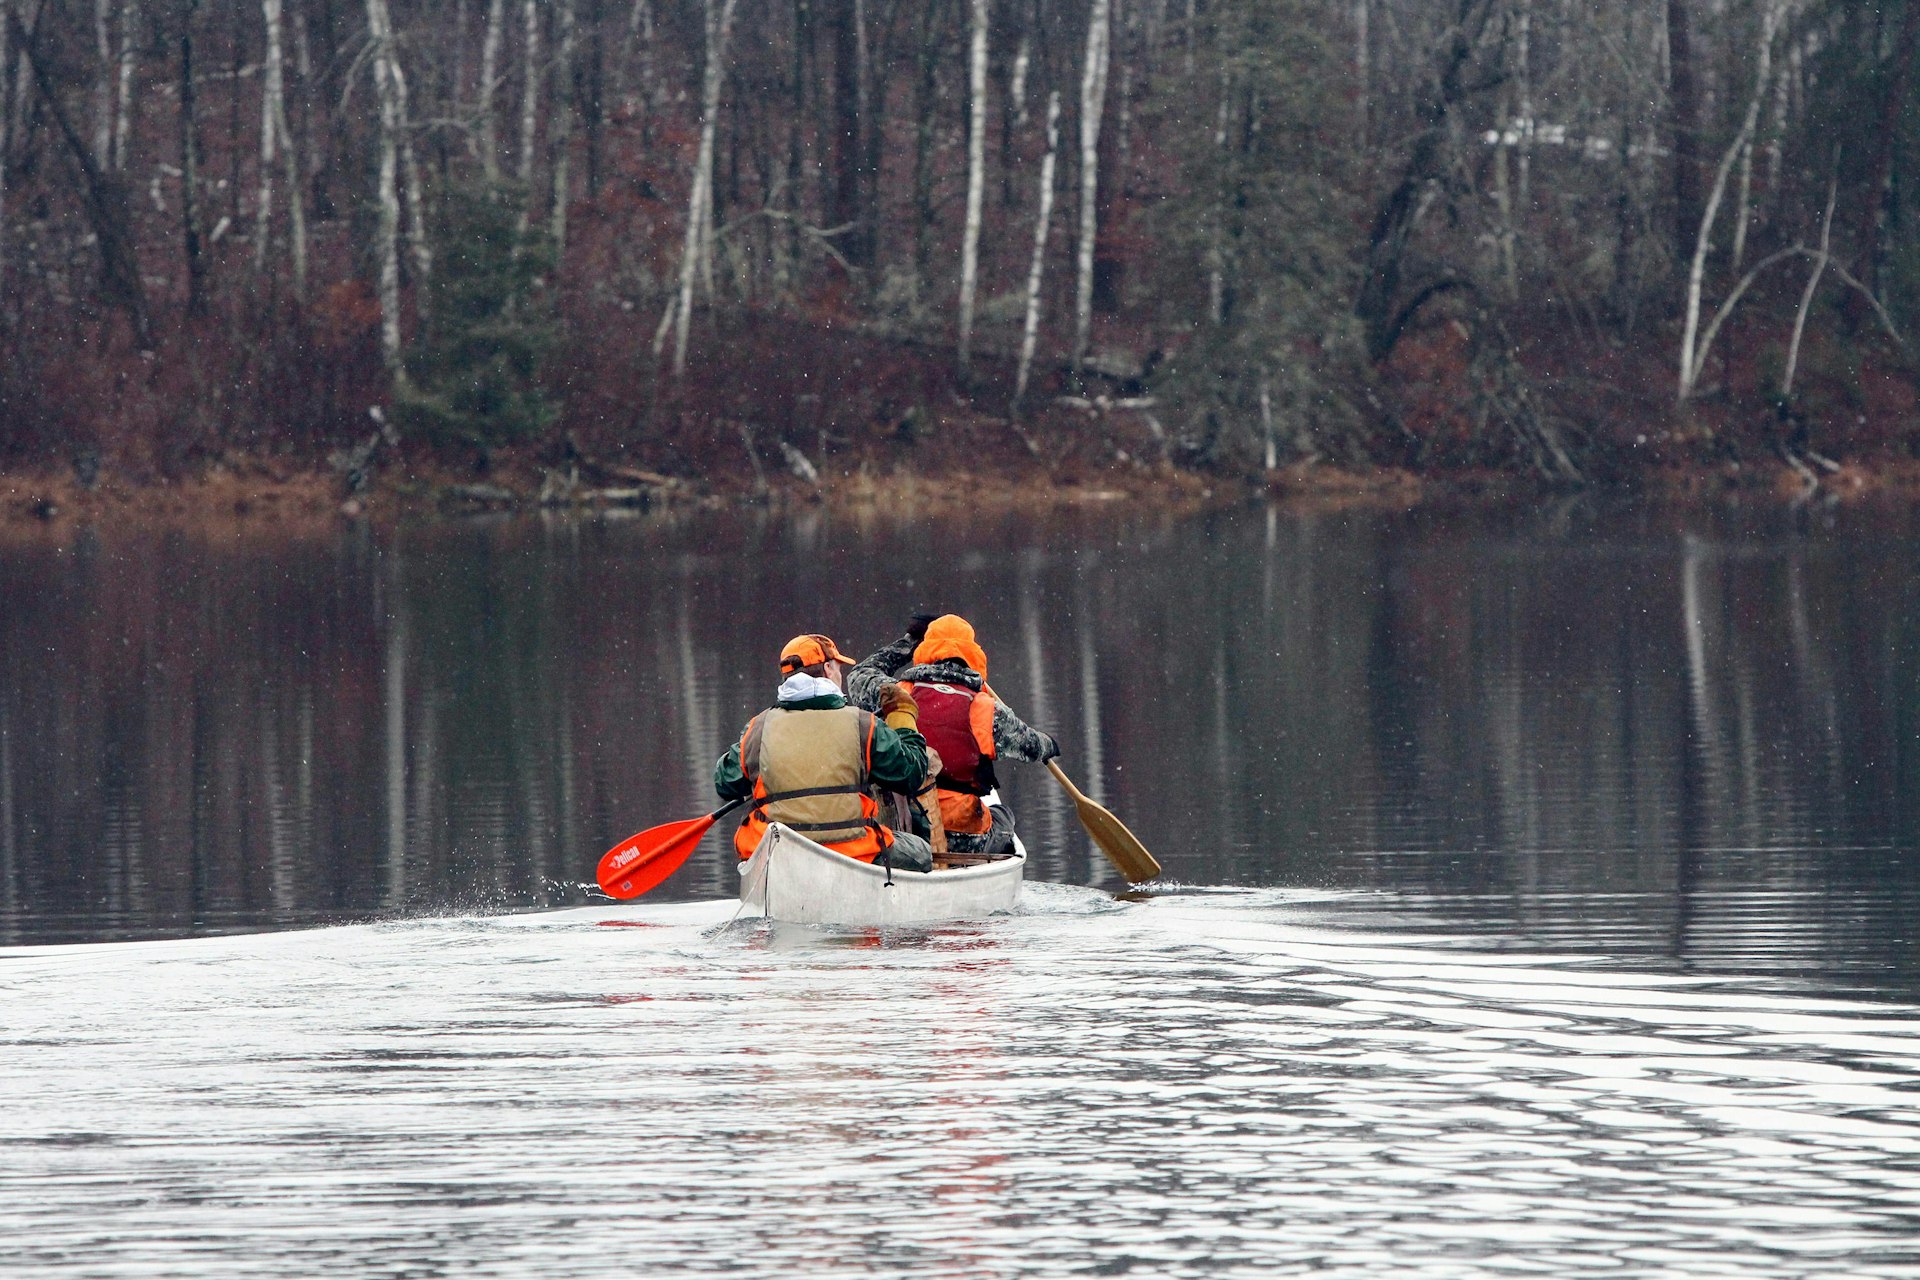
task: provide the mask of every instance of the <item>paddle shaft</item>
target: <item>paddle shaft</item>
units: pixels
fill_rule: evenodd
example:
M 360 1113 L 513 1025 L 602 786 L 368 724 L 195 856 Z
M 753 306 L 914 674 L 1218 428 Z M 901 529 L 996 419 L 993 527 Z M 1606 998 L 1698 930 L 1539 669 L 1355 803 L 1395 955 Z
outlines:
M 1047 760 L 1047 768 L 1073 800 L 1077 815 L 1090 836 L 1118 871 L 1132 884 L 1156 878 L 1162 870 L 1158 862 L 1131 831 L 1112 813 L 1079 791 L 1055 760 Z
M 1092 839 L 1118 871 L 1131 883 L 1139 883 L 1159 876 L 1163 868 L 1138 839 L 1116 816 L 1080 791 L 1067 776 L 1055 760 L 1049 759 L 1044 764 L 1074 802 L 1077 816 Z M 1004 707 L 1005 701 L 983 680 L 982 689 Z

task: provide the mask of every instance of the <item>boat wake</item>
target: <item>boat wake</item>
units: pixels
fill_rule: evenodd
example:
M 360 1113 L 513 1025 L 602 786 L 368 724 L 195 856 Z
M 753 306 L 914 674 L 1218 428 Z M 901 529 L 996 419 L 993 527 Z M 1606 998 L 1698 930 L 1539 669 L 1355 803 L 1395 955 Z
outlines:
M 13 1269 L 32 1275 L 609 1274 L 643 1258 L 649 1274 L 995 1276 L 1086 1274 L 1508 1277 L 1712 1274 L 1767 1280 L 1842 1268 L 1851 1277 L 1913 1276 L 1920 1240 L 1920 1008 L 1825 998 L 1776 979 L 1705 977 L 1588 955 L 1499 953 L 1468 937 L 1385 929 L 1359 899 L 1282 893 L 1176 892 L 1133 903 L 1081 886 L 1028 885 L 1019 913 L 960 923 L 849 931 L 734 918 L 733 900 L 589 907 L 530 915 L 426 919 L 246 937 L 7 950 L 0 964 L 0 1223 Z

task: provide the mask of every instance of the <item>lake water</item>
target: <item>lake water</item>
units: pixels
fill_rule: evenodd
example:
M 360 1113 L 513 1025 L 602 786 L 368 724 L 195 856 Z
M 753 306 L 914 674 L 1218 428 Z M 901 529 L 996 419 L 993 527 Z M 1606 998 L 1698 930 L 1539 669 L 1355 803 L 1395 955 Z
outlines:
M 363 1275 L 1920 1276 L 1920 524 L 1909 511 L 1660 511 L 1578 502 L 1545 511 L 1292 516 L 1255 507 L 1182 522 L 1123 510 L 934 533 L 826 518 L 442 524 L 303 541 L 76 535 L 0 553 L 0 1273 L 28 1275 Z M 1166 882 L 1126 895 L 1043 774 L 1005 770 L 1034 864 L 1018 915 L 895 933 L 802 929 L 737 918 L 720 835 L 640 904 L 595 904 L 584 886 L 598 853 L 635 828 L 709 810 L 711 761 L 770 694 L 779 642 L 806 629 L 870 648 L 921 605 L 963 611 L 978 625 L 1002 696 L 1061 740 L 1069 773 L 1128 822 L 1167 867 Z

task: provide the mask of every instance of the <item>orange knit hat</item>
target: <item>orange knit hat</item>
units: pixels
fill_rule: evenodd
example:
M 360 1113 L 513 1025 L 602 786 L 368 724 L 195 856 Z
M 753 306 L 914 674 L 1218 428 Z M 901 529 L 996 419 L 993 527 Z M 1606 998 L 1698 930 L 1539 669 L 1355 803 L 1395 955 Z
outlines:
M 924 638 L 914 651 L 912 658 L 915 664 L 924 664 L 957 657 L 985 680 L 987 673 L 987 658 L 982 648 L 976 643 L 974 629 L 966 620 L 956 615 L 949 614 L 936 619 L 928 625 Z

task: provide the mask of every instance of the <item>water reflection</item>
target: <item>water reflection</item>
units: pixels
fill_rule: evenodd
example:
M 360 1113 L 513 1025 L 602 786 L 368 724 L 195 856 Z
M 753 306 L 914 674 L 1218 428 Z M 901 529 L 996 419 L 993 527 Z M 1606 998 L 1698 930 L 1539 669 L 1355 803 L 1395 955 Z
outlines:
M 771 690 L 766 658 L 795 629 L 829 629 L 850 649 L 881 641 L 922 605 L 967 612 L 988 644 L 998 691 L 1059 738 L 1083 787 L 1128 819 L 1179 882 L 1197 885 L 1325 885 L 1382 890 L 1378 906 L 1498 934 L 1502 945 L 1583 945 L 1706 966 L 1787 968 L 1882 992 L 1920 989 L 1909 924 L 1920 904 L 1916 537 L 1910 512 L 1844 513 L 1826 528 L 1795 518 L 1574 507 L 1543 516 L 1455 513 L 1294 517 L 1256 508 L 1182 522 L 1146 517 L 975 526 L 958 535 L 816 517 L 785 522 L 738 514 L 679 523 L 492 522 L 366 531 L 317 542 L 91 539 L 0 552 L 0 942 L 145 936 L 575 900 L 596 853 L 636 827 L 707 810 L 710 760 Z M 1031 770 L 1010 782 L 1042 879 L 1118 886 L 1056 792 Z M 681 898 L 730 894 L 732 872 L 717 836 L 661 894 Z

